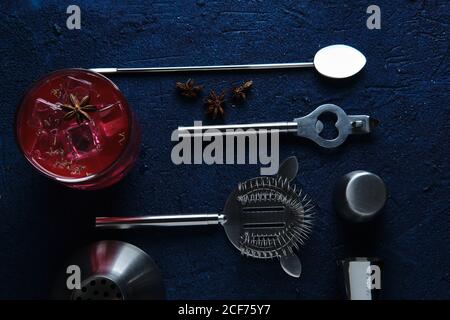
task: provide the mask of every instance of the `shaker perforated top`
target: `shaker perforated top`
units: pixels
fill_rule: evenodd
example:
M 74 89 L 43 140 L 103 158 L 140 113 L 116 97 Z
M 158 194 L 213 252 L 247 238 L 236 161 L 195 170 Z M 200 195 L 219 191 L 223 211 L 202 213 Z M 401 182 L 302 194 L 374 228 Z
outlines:
M 112 165 L 120 157 L 128 142 L 130 133 L 131 119 L 132 115 L 126 100 L 115 84 L 105 77 L 94 72 L 81 69 L 67 69 L 54 72 L 37 81 L 29 90 L 23 98 L 18 108 L 16 122 L 16 131 L 18 143 L 28 161 L 40 171 L 46 175 L 61 181 L 69 181 L 83 180 L 102 172 Z

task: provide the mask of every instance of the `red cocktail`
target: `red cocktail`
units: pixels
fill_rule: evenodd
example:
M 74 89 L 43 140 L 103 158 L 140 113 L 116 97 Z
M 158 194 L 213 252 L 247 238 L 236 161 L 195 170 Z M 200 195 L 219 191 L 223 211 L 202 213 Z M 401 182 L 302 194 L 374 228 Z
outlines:
M 70 187 L 82 189 L 97 189 L 106 187 L 119 181 L 133 165 L 137 157 L 140 144 L 140 132 L 138 124 L 124 97 L 115 84 L 105 77 L 96 73 L 81 69 L 67 69 L 54 72 L 37 81 L 24 97 L 18 107 L 16 122 L 16 131 L 18 143 L 27 160 L 43 174 Z

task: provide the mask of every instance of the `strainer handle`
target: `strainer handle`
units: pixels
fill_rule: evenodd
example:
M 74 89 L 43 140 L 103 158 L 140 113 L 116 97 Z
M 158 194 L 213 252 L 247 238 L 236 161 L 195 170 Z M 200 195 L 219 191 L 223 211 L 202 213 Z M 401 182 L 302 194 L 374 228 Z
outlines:
M 223 214 L 189 214 L 187 215 L 161 215 L 151 216 L 129 217 L 96 217 L 96 228 L 111 229 L 125 229 L 141 227 L 151 227 L 155 226 L 159 227 L 182 226 L 218 225 L 224 222 L 225 218 Z

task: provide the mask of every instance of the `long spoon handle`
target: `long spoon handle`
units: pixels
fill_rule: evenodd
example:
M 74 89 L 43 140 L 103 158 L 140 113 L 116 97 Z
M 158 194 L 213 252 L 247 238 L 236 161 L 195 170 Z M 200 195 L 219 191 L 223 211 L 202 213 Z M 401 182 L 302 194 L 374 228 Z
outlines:
M 224 214 L 189 214 L 185 215 L 160 215 L 152 216 L 130 217 L 96 217 L 96 228 L 113 229 L 126 229 L 140 227 L 146 227 L 157 226 L 161 227 L 172 226 L 186 226 L 215 225 L 223 223 L 225 219 Z
M 119 73 L 160 73 L 181 72 L 204 71 L 221 71 L 244 70 L 254 70 L 277 69 L 303 68 L 314 67 L 314 62 L 303 62 L 299 63 L 284 63 L 262 64 L 252 64 L 230 65 L 202 66 L 169 67 L 158 67 L 136 68 L 95 68 L 89 69 L 95 72 L 104 74 Z

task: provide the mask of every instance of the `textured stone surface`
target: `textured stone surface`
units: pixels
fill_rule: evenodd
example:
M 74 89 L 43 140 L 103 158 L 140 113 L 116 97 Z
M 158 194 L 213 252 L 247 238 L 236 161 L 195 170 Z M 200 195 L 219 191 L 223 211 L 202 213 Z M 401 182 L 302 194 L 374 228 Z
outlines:
M 55 270 L 62 266 L 64 258 L 77 248 L 96 239 L 121 239 L 137 245 L 149 253 L 163 269 L 169 298 L 267 298 L 320 299 L 341 297 L 335 262 L 338 258 L 352 255 L 377 256 L 385 259 L 384 292 L 386 298 L 450 298 L 449 132 L 450 120 L 449 95 L 449 6 L 447 1 L 376 1 L 382 12 L 382 30 L 366 29 L 366 1 L 240 1 L 119 1 L 75 1 L 82 9 L 82 30 L 70 32 L 65 25 L 67 3 L 59 1 L 33 1 L 2 1 L 0 5 L 0 61 L 2 65 L 0 119 L 0 298 L 47 298 Z M 201 212 L 214 212 L 221 209 L 229 193 L 238 181 L 260 174 L 257 165 L 225 166 L 174 166 L 170 160 L 170 133 L 175 127 L 203 119 L 201 103 L 187 103 L 174 94 L 174 81 L 185 81 L 190 75 L 112 76 L 138 115 L 143 132 L 142 152 L 135 168 L 125 180 L 110 189 L 97 192 L 81 192 L 67 189 L 42 177 L 29 167 L 16 147 L 13 129 L 15 108 L 26 88 L 41 75 L 64 67 L 142 66 L 282 62 L 309 60 L 320 47 L 335 43 L 346 43 L 358 48 L 369 58 L 365 70 L 353 79 L 337 83 L 322 78 L 311 70 L 233 73 L 201 73 L 194 77 L 208 89 L 223 89 L 247 79 L 254 79 L 254 88 L 247 104 L 237 108 L 227 107 L 226 123 L 286 120 L 308 113 L 320 104 L 328 102 L 340 105 L 349 113 L 373 115 L 381 121 L 381 127 L 370 137 L 353 139 L 335 152 L 320 151 L 317 147 L 294 138 L 282 138 L 281 157 L 296 155 L 300 162 L 299 182 L 319 206 L 313 237 L 301 251 L 304 271 L 300 281 L 286 276 L 276 261 L 266 263 L 242 257 L 228 242 L 220 227 L 160 230 L 144 232 L 93 232 L 94 215 L 118 215 Z M 351 229 L 336 218 L 330 203 L 333 184 L 339 176 L 356 169 L 373 171 L 385 179 L 390 195 L 384 215 L 368 228 Z

